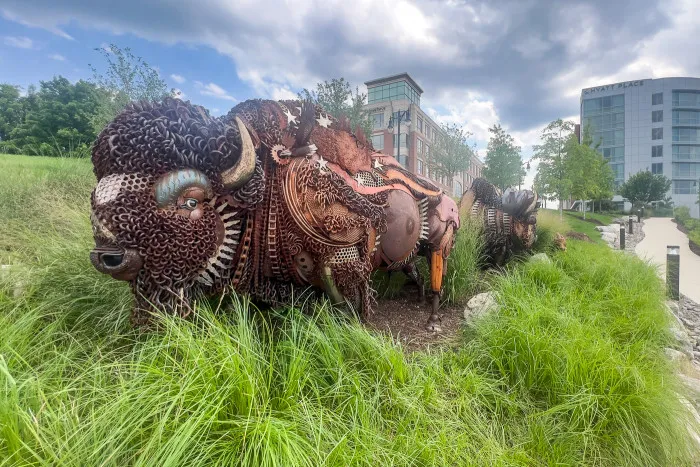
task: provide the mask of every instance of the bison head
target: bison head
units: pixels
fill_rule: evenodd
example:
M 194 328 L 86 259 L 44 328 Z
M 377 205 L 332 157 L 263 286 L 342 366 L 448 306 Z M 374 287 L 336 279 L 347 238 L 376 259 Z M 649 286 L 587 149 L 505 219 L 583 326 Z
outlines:
M 190 312 L 189 297 L 199 290 L 221 288 L 233 267 L 241 220 L 237 218 L 236 192 L 262 172 L 256 165 L 255 148 L 248 128 L 238 117 L 230 125 L 211 117 L 204 109 L 170 97 L 161 103 L 132 103 L 99 134 L 91 156 L 98 183 L 91 196 L 92 207 L 91 218 L 96 246 L 89 255 L 96 270 L 120 280 L 129 281 L 137 299 L 131 321 L 140 326 L 148 322 L 150 311 L 157 310 L 184 315 Z

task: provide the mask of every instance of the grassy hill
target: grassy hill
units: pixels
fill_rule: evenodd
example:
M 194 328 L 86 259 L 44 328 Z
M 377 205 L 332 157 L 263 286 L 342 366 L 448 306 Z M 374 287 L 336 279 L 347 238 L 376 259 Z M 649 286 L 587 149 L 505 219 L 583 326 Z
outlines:
M 195 321 L 163 318 L 163 331 L 140 335 L 127 325 L 131 296 L 126 286 L 98 274 L 90 264 L 89 196 L 94 182 L 89 161 L 0 156 L 0 263 L 10 266 L 0 271 L 0 465 L 152 465 L 337 466 L 550 465 L 689 465 L 695 449 L 687 429 L 692 420 L 676 395 L 683 391 L 662 349 L 672 345 L 661 283 L 652 268 L 636 259 L 599 245 L 569 240 L 567 251 L 555 253 L 550 242 L 554 232 L 572 228 L 542 212 L 538 248 L 552 252 L 553 263 L 515 261 L 502 273 L 479 277 L 497 292 L 501 310 L 466 326 L 457 347 L 408 353 L 397 343 L 318 303 L 313 317 L 292 308 L 269 313 L 256 312 L 246 300 L 235 296 L 200 304 Z M 449 275 L 457 278 L 475 256 L 470 230 L 464 230 Z M 453 282 L 456 300 L 467 285 L 464 278 Z

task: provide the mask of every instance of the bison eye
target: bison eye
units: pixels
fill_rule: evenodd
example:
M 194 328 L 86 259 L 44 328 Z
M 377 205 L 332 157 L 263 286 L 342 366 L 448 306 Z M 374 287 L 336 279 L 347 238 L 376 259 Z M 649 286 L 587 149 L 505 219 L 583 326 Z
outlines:
M 187 198 L 184 203 L 181 207 L 182 208 L 190 210 L 193 210 L 197 208 L 199 201 L 193 198 Z

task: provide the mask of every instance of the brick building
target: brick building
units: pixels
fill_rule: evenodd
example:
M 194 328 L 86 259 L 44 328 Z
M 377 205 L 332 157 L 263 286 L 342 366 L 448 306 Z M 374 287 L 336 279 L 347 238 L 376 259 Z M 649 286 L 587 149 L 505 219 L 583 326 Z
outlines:
M 426 162 L 429 156 L 431 145 L 442 130 L 420 107 L 420 98 L 424 90 L 406 73 L 396 75 L 365 82 L 368 89 L 368 102 L 365 108 L 371 115 L 373 125 L 372 142 L 375 150 L 394 157 L 405 167 L 412 172 L 429 178 L 438 185 L 447 193 L 459 198 L 475 178 L 480 177 L 484 164 L 474 155 L 468 170 L 455 176 L 452 180 L 436 177 L 429 173 Z M 403 117 L 399 125 L 398 119 L 399 115 Z M 408 110 L 408 120 L 404 117 Z

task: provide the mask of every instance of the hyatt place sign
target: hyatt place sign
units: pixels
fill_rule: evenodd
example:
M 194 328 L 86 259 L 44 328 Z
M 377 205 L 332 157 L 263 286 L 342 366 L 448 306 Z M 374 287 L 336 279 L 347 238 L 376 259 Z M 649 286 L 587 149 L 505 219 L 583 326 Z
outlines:
M 634 81 L 623 82 L 609 85 L 600 86 L 589 88 L 583 90 L 583 94 L 586 95 L 598 92 L 604 91 L 608 91 L 616 89 L 621 89 L 625 88 L 643 86 L 645 80 L 638 80 Z

